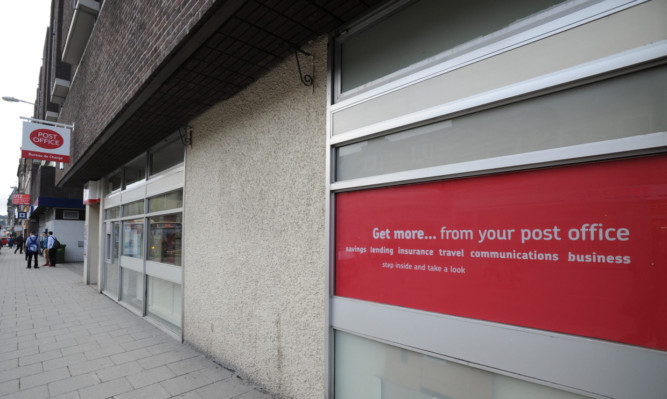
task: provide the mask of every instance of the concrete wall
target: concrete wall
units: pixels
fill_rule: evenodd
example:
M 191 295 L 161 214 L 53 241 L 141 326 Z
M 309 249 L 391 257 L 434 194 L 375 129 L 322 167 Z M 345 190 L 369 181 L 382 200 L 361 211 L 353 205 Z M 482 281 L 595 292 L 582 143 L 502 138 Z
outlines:
M 325 278 L 326 262 L 325 248 L 326 40 L 322 39 L 305 49 L 315 55 L 315 89 L 301 85 L 295 59 L 290 58 L 234 98 L 215 106 L 192 122 L 194 145 L 187 149 L 184 228 L 184 339 L 250 380 L 283 397 L 311 399 L 324 397 Z M 302 68 L 309 72 L 313 63 L 301 57 Z

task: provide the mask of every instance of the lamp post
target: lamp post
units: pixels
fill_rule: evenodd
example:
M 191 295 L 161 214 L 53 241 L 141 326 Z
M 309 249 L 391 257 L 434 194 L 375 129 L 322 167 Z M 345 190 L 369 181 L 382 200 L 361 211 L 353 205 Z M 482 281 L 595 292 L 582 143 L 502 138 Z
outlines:
M 18 99 L 14 97 L 7 96 L 3 96 L 2 99 L 2 100 L 10 102 L 19 102 L 26 103 L 32 105 L 34 105 L 34 103 Z

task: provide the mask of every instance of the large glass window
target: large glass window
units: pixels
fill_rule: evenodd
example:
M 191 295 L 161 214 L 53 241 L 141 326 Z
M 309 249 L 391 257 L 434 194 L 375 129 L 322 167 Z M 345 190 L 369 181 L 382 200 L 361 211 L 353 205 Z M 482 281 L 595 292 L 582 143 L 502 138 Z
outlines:
M 148 259 L 153 261 L 181 266 L 182 227 L 182 214 L 178 214 L 157 216 L 149 218 L 149 252 Z
M 180 190 L 175 191 L 163 194 L 150 198 L 148 203 L 149 213 L 162 211 L 172 209 L 183 208 L 183 192 L 184 191 Z
M 363 338 L 336 330 L 335 337 L 335 398 L 435 399 L 582 399 L 586 397 L 471 367 Z
M 143 219 L 134 219 L 136 220 L 124 221 L 123 224 L 123 242 L 122 255 L 142 259 L 143 257 L 143 230 L 144 226 Z
M 509 155 L 658 132 L 667 131 L 667 69 L 664 65 L 631 74 L 523 101 L 372 139 L 338 148 L 336 154 L 336 177 L 337 181 L 401 171 Z
M 151 276 L 147 276 L 148 286 L 147 309 L 150 316 L 162 322 L 162 324 L 176 331 L 180 331 L 181 326 L 182 298 L 182 290 L 181 285 L 177 284 Z
M 422 0 L 412 2 L 405 8 L 360 31 L 341 36 L 339 40 L 341 92 L 345 92 L 401 70 L 426 59 L 439 55 L 439 62 L 487 44 L 491 40 L 498 40 L 503 37 L 496 34 L 484 41 L 484 38 L 495 32 L 510 34 L 501 30 L 531 15 L 565 1 L 563 0 L 511 0 L 505 1 L 485 0 L 472 2 L 464 0 L 445 1 L 435 0 Z
M 180 140 L 176 140 L 157 150 L 149 154 L 150 160 L 150 174 L 154 175 L 168 169 L 181 163 L 184 161 L 184 146 Z

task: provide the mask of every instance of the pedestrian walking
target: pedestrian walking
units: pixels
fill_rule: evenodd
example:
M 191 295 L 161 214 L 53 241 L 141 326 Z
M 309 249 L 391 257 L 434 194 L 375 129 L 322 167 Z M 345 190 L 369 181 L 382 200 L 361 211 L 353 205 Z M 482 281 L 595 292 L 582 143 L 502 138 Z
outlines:
M 48 230 L 45 230 L 43 234 L 41 242 L 44 256 L 45 260 L 45 263 L 41 266 L 50 266 L 50 262 L 48 250 Z
M 48 250 L 49 262 L 51 267 L 56 267 L 56 255 L 59 245 L 56 237 L 54 236 L 52 231 L 48 231 L 48 237 L 47 246 Z
M 21 254 L 23 254 L 24 238 L 21 232 L 16 238 L 15 242 L 16 244 L 16 248 L 14 253 L 16 254 L 17 251 L 20 251 Z
M 31 267 L 31 262 L 34 257 L 34 267 L 35 269 L 39 268 L 38 263 L 39 239 L 34 231 L 32 231 L 30 236 L 26 240 L 26 252 L 28 257 L 27 260 L 27 268 L 30 269 Z

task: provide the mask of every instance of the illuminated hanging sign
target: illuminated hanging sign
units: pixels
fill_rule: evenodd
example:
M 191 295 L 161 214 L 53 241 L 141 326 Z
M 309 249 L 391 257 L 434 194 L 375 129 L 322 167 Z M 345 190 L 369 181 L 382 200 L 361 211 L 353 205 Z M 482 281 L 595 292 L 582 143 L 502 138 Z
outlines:
M 15 205 L 30 205 L 30 195 L 28 194 L 13 194 L 12 197 L 12 204 Z
M 602 339 L 653 348 L 667 350 L 667 184 L 667 155 L 632 159 L 340 193 L 335 198 L 336 226 L 335 295 L 470 318 Z
M 55 126 L 35 122 L 33 120 L 23 122 L 22 158 L 26 158 L 67 163 L 70 161 L 70 128 Z

